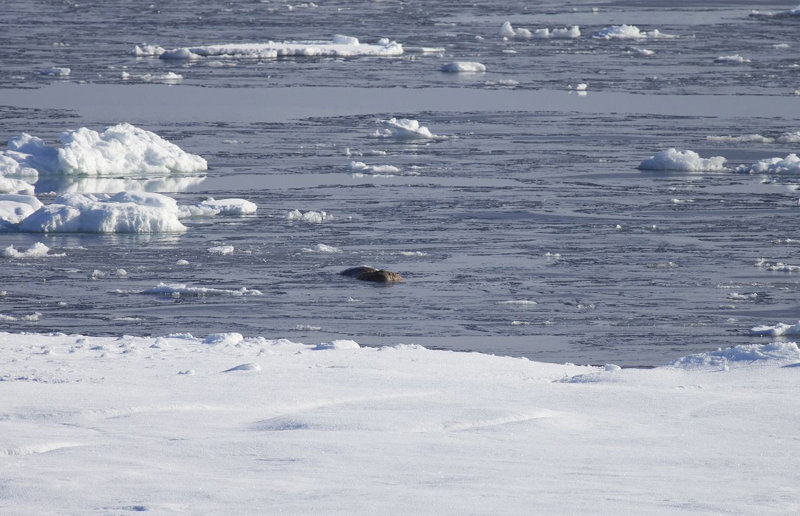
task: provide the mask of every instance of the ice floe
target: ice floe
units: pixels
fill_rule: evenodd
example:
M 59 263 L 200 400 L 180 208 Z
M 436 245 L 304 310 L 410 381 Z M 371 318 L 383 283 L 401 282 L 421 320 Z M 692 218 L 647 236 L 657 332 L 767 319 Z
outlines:
M 460 61 L 446 63 L 441 66 L 441 71 L 449 73 L 481 73 L 486 71 L 486 66 L 483 64 L 478 62 Z
M 182 81 L 184 77 L 182 75 L 172 72 L 168 72 L 164 74 L 153 74 L 149 73 L 140 75 L 136 75 L 123 71 L 120 75 L 121 79 L 126 80 L 137 80 L 145 82 L 157 82 L 174 83 Z
M 189 206 L 180 206 L 178 209 L 180 218 L 197 217 L 230 216 L 238 216 L 251 215 L 257 213 L 257 205 L 250 201 L 238 198 L 219 199 L 209 198 L 199 203 Z
M 751 60 L 742 56 L 738 54 L 729 55 L 719 56 L 714 59 L 714 63 L 737 64 L 743 64 L 750 63 Z
M 792 153 L 783 158 L 777 157 L 760 160 L 752 165 L 748 166 L 744 165 L 739 166 L 736 170 L 740 172 L 755 174 L 767 173 L 774 174 L 800 174 L 800 159 L 796 154 Z
M 621 25 L 614 25 L 606 27 L 599 31 L 593 34 L 593 38 L 597 39 L 610 40 L 614 39 L 621 40 L 660 39 L 670 39 L 677 38 L 677 36 L 663 33 L 656 29 L 649 31 L 641 31 L 638 26 L 623 24 Z
M 324 211 L 310 211 L 302 212 L 296 209 L 289 212 L 286 218 L 291 221 L 295 221 L 318 224 L 328 220 L 333 219 L 333 216 Z
M 178 219 L 178 209 L 174 199 L 160 194 L 139 192 L 121 192 L 117 194 L 82 194 L 72 193 L 59 196 L 53 203 L 39 208 L 19 223 L 19 230 L 27 232 L 144 233 L 169 232 L 181 232 L 187 229 Z
M 34 185 L 20 179 L 10 178 L 0 176 L 0 193 L 20 194 L 24 194 L 26 195 L 34 193 L 35 189 Z
M 140 293 L 144 294 L 153 295 L 177 298 L 182 297 L 232 296 L 236 297 L 247 296 L 259 296 L 263 295 L 261 291 L 244 287 L 237 289 L 225 289 L 206 287 L 195 287 L 180 283 L 167 283 L 161 282 L 156 286 L 145 290 Z
M 701 158 L 696 152 L 689 150 L 680 151 L 674 148 L 659 152 L 650 158 L 642 161 L 638 168 L 646 170 L 683 171 L 689 172 L 718 171 L 726 170 L 725 164 L 726 158 L 718 156 L 707 158 Z
M 800 16 L 800 5 L 791 9 L 779 11 L 765 11 L 763 12 L 756 10 L 751 11 L 750 16 L 753 17 L 763 17 L 767 18 L 776 17 L 783 17 Z
M 0 314 L 0 321 L 17 321 L 38 322 L 42 318 L 43 314 L 40 312 L 35 312 L 29 315 L 15 316 L 4 314 Z
M 638 47 L 628 47 L 627 51 L 630 54 L 645 57 L 649 57 L 654 55 L 656 53 L 652 50 Z
M 163 59 L 197 59 L 211 57 L 222 57 L 260 59 L 295 56 L 306 57 L 318 56 L 335 57 L 376 56 L 384 57 L 399 56 L 403 54 L 403 46 L 397 42 L 382 38 L 377 44 L 363 44 L 357 38 L 343 35 L 335 35 L 332 40 L 294 41 L 285 41 L 281 42 L 269 41 L 261 43 L 235 43 L 175 48 L 170 50 L 165 50 L 158 46 L 138 47 L 134 48 L 134 54 L 141 56 L 148 55 L 157 56 Z
M 13 194 L 0 194 L 0 228 L 4 223 L 9 224 L 17 224 L 42 207 L 43 205 L 34 195 Z
M 327 253 L 331 254 L 342 253 L 341 249 L 337 247 L 320 243 L 311 248 L 303 248 L 301 251 L 311 253 Z
M 763 325 L 752 327 L 749 333 L 754 336 L 781 337 L 779 336 L 793 336 L 800 335 L 800 322 L 794 324 L 778 323 L 774 325 Z
M 41 75 L 49 76 L 64 77 L 71 75 L 71 69 L 67 67 L 53 67 L 47 68 L 40 71 Z
M 776 342 L 769 344 L 761 345 L 757 344 L 741 345 L 725 349 L 721 348 L 715 351 L 690 355 L 680 358 L 669 365 L 682 369 L 709 368 L 719 368 L 726 369 L 733 367 L 752 364 L 754 362 L 772 361 L 793 362 L 800 360 L 800 350 L 795 342 Z
M 25 251 L 21 251 L 17 249 L 12 245 L 8 246 L 0 253 L 3 257 L 16 259 L 19 258 L 25 259 L 29 258 L 56 257 L 66 256 L 63 254 L 49 254 L 50 248 L 43 243 L 37 242 Z
M 762 269 L 775 272 L 790 272 L 788 273 L 800 272 L 800 265 L 791 265 L 781 262 L 771 262 L 766 260 L 762 258 L 756 261 L 755 266 Z
M 232 255 L 234 252 L 234 246 L 226 245 L 224 246 L 215 246 L 207 249 L 208 252 L 212 254 L 225 255 Z
M 207 170 L 207 162 L 202 157 L 188 153 L 154 133 L 122 122 L 99 133 L 86 127 L 62 133 L 60 139 L 62 147 L 48 146 L 43 140 L 24 133 L 8 142 L 8 149 L 0 154 L 0 175 L 9 175 L 25 168 L 33 169 L 38 172 L 88 175 L 189 173 Z
M 417 120 L 409 119 L 398 119 L 394 117 L 390 119 L 380 121 L 382 127 L 375 131 L 374 136 L 380 138 L 390 138 L 402 140 L 414 140 L 419 139 L 423 140 L 430 139 L 442 139 L 443 137 L 432 133 L 427 127 L 421 125 Z
M 530 39 L 534 38 L 541 39 L 575 39 L 581 37 L 581 32 L 579 26 L 575 25 L 569 27 L 548 29 L 550 28 L 539 28 L 532 31 L 525 28 L 514 29 L 510 21 L 505 21 L 502 25 L 498 33 L 500 37 L 509 39 L 513 38 L 526 39 Z
M 346 166 L 347 170 L 356 172 L 376 174 L 396 174 L 401 171 L 398 167 L 390 165 L 367 165 L 366 163 L 357 161 L 352 161 Z

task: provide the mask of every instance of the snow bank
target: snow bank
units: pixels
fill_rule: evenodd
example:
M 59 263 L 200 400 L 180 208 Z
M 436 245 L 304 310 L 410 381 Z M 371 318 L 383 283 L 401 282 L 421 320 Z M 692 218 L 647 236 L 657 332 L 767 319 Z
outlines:
M 19 230 L 29 232 L 59 233 L 64 232 L 115 233 L 136 233 L 181 232 L 187 229 L 178 219 L 178 209 L 174 199 L 160 194 L 140 192 L 121 192 L 113 195 L 105 194 L 82 194 L 72 193 L 59 196 L 52 204 L 41 207 L 19 223 Z
M 179 216 L 182 218 L 195 217 L 238 216 L 251 215 L 257 213 L 257 205 L 250 201 L 238 198 L 231 198 L 215 200 L 214 198 L 209 198 L 195 205 L 179 207 Z
M 423 126 L 416 120 L 392 118 L 388 120 L 381 120 L 382 127 L 375 132 L 374 136 L 380 138 L 392 138 L 401 140 L 432 139 L 440 139 L 444 137 L 433 134 L 427 127 Z
M 774 174 L 800 174 L 800 159 L 796 154 L 792 153 L 783 158 L 777 157 L 761 160 L 754 164 L 749 166 L 741 165 L 736 170 L 740 172 L 755 174 L 769 173 Z
M 183 297 L 231 296 L 237 297 L 248 296 L 259 296 L 263 295 L 261 291 L 244 287 L 237 289 L 222 289 L 206 287 L 192 287 L 185 284 L 177 283 L 165 283 L 161 282 L 156 286 L 141 292 L 143 294 L 163 296 L 176 298 Z
M 170 50 L 159 51 L 160 47 L 152 47 L 153 55 L 157 55 L 162 59 L 197 59 L 209 57 L 221 57 L 258 59 L 296 56 L 305 57 L 319 56 L 335 57 L 376 56 L 385 57 L 403 55 L 403 48 L 401 44 L 387 39 L 382 39 L 376 44 L 363 44 L 356 38 L 347 36 L 337 35 L 328 41 L 290 41 L 278 42 L 270 41 L 263 43 L 236 43 L 178 48 Z M 146 49 L 140 49 L 143 53 Z
M 671 363 L 671 367 L 686 369 L 709 368 L 727 368 L 735 366 L 748 365 L 754 362 L 774 361 L 783 362 L 795 362 L 800 361 L 800 351 L 796 343 L 791 342 L 787 343 L 778 342 L 764 345 L 755 344 L 737 346 L 706 353 L 695 354 L 683 357 Z
M 738 54 L 733 55 L 728 55 L 716 57 L 714 60 L 715 63 L 736 64 L 742 64 L 749 63 L 752 61 Z
M 528 29 L 522 28 L 514 29 L 509 21 L 505 21 L 502 25 L 499 31 L 499 36 L 503 38 L 509 38 L 530 39 L 534 38 L 543 39 L 575 39 L 581 37 L 581 32 L 579 26 L 575 25 L 569 27 L 548 29 L 550 28 L 540 28 L 532 31 Z
M 599 31 L 593 34 L 593 38 L 597 39 L 610 40 L 614 39 L 619 40 L 658 39 L 670 39 L 678 37 L 676 36 L 663 33 L 656 29 L 648 32 L 642 31 L 635 25 L 630 25 L 625 24 L 621 25 L 614 25 L 606 27 Z
M 17 224 L 43 206 L 41 202 L 33 195 L 11 194 L 0 194 L 0 228 L 4 223 L 9 224 Z
M 58 148 L 46 145 L 43 140 L 24 133 L 8 142 L 8 149 L 0 154 L 0 175 L 9 175 L 25 169 L 33 169 L 38 172 L 92 175 L 190 173 L 207 170 L 207 163 L 202 157 L 187 153 L 154 133 L 136 127 L 130 124 L 122 123 L 105 129 L 102 133 L 84 127 L 77 130 L 64 132 L 60 138 L 62 146 Z
M 324 211 L 310 211 L 302 212 L 296 209 L 291 211 L 287 215 L 287 219 L 291 221 L 297 221 L 309 223 L 319 224 L 327 220 L 333 219 L 333 216 Z
M 705 159 L 700 157 L 696 152 L 689 150 L 681 151 L 671 148 L 660 152 L 648 159 L 642 161 L 638 168 L 645 170 L 665 170 L 695 172 L 708 171 L 720 171 L 725 170 L 726 158 L 718 156 Z
M 50 256 L 64 256 L 64 254 L 49 254 L 50 248 L 41 242 L 37 242 L 25 251 L 19 251 L 12 245 L 5 248 L 0 255 L 7 258 L 38 258 Z
M 481 73 L 486 71 L 486 66 L 478 62 L 456 61 L 458 62 L 450 62 L 442 65 L 441 70 L 442 72 L 453 73 Z

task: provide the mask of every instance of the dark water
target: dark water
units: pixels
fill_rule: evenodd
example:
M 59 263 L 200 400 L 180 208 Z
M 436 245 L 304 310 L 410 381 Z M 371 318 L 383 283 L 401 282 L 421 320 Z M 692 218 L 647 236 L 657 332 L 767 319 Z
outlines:
M 175 178 L 164 190 L 185 205 L 205 198 L 243 197 L 259 204 L 258 216 L 188 221 L 189 232 L 179 235 L 60 235 L 0 234 L 0 245 L 26 247 L 40 241 L 66 257 L 0 261 L 0 314 L 20 317 L 40 311 L 40 321 L 0 321 L 0 330 L 119 334 L 205 333 L 228 331 L 313 342 L 346 337 L 367 345 L 413 342 L 427 346 L 527 356 L 538 360 L 651 365 L 693 352 L 760 340 L 746 334 L 751 325 L 798 319 L 798 275 L 755 267 L 757 259 L 800 265 L 796 179 L 728 173 L 642 173 L 635 168 L 641 160 L 670 146 L 726 157 L 734 165 L 798 151 L 798 144 L 708 143 L 706 136 L 799 131 L 800 19 L 758 19 L 747 16 L 754 4 L 691 3 L 663 10 L 646 2 L 545 4 L 534 9 L 523 2 L 463 7 L 460 2 L 327 2 L 291 9 L 284 2 L 154 2 L 147 9 L 120 2 L 1 2 L 0 113 L 3 140 L 24 131 L 54 141 L 60 131 L 85 126 L 97 129 L 123 120 L 155 132 L 210 162 L 205 179 Z M 164 47 L 277 39 L 326 39 L 336 32 L 370 41 L 386 36 L 407 46 L 444 47 L 445 54 L 408 54 L 401 58 L 233 60 L 230 66 L 131 57 L 134 44 L 153 43 Z M 380 118 L 412 117 L 447 139 L 413 144 L 372 138 Z M 500 41 L 496 32 L 504 20 L 531 29 L 579 24 L 584 35 L 578 40 Z M 226 289 L 256 288 L 263 296 L 156 297 L 139 293 L 163 281 Z M 605 26 L 622 22 L 681 36 L 640 42 L 593 40 L 589 35 Z M 360 283 L 335 273 L 361 263 L 399 271 L 407 281 L 390 287 Z M 42 178 L 36 189 L 45 203 L 66 189 L 103 190 L 104 184 Z M 477 59 L 490 69 L 485 75 L 455 76 L 438 72 L 443 61 Z M 394 177 L 355 177 L 344 167 L 352 160 L 401 168 Z M 334 216 L 320 225 L 288 221 L 292 209 L 326 211 Z M 184 76 L 177 86 L 143 84 L 141 76 L 170 72 Z M 713 65 L 714 57 L 739 53 L 752 61 L 743 65 Z M 38 71 L 54 65 L 73 69 L 67 78 L 44 77 Z M 208 247 L 232 244 L 234 255 L 210 255 Z M 587 96 L 569 93 L 566 85 L 588 82 Z M 630 46 L 656 51 L 652 58 L 629 55 Z M 340 253 L 308 252 L 319 244 L 337 247 Z M 786 9 L 792 5 L 758 5 L 759 10 Z M 734 294 L 758 294 L 743 300 L 730 298 Z

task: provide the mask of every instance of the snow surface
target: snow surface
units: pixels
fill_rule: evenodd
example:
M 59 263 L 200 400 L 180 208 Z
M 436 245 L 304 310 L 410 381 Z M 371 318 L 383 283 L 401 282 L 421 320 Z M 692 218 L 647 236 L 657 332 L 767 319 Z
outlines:
M 453 73 L 479 73 L 486 72 L 486 66 L 479 62 L 458 61 L 454 62 L 450 62 L 442 65 L 441 70 L 442 72 Z
M 741 346 L 678 359 L 668 366 L 646 370 L 549 364 L 508 357 L 429 350 L 412 344 L 370 349 L 346 338 L 309 345 L 229 332 L 196 338 L 186 333 L 154 338 L 0 333 L 5 360 L 0 376 L 4 402 L 0 414 L 3 498 L 6 510 L 16 514 L 156 513 L 227 514 L 262 513 L 315 514 L 793 514 L 798 508 L 795 430 L 800 404 L 797 392 L 800 352 L 794 343 Z
M 314 56 L 337 57 L 376 56 L 384 57 L 399 56 L 403 54 L 403 46 L 397 42 L 383 39 L 376 44 L 364 44 L 354 37 L 339 35 L 335 35 L 331 41 L 288 41 L 280 42 L 268 41 L 264 43 L 233 43 L 204 46 L 184 47 L 166 50 L 158 46 L 135 47 L 134 54 L 138 56 L 156 55 L 162 59 L 197 59 L 211 57 L 243 58 L 258 59 L 297 56 L 310 57 Z
M 726 158 L 718 156 L 705 159 L 700 157 L 696 152 L 689 150 L 681 151 L 671 148 L 660 152 L 648 159 L 644 160 L 640 163 L 639 168 L 645 170 L 684 171 L 688 172 L 719 171 L 726 170 L 725 166 Z

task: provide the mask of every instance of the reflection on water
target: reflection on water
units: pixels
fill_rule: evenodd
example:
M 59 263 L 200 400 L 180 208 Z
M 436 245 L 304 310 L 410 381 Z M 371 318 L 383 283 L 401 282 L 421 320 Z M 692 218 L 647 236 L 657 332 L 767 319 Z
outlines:
M 180 177 L 171 176 L 167 177 L 136 177 L 114 178 L 93 176 L 87 177 L 60 175 L 56 176 L 40 175 L 38 180 L 35 184 L 35 193 L 40 194 L 53 192 L 60 193 L 114 193 L 122 191 L 138 191 L 158 193 L 171 193 L 184 192 L 197 187 L 205 181 L 206 176 Z

